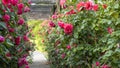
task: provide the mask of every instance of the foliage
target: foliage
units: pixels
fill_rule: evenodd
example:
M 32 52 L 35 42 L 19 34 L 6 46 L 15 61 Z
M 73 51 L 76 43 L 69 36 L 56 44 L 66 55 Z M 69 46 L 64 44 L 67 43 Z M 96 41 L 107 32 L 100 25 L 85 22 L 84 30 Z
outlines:
M 29 6 L 30 4 L 31 3 L 26 0 L 22 1 L 23 0 L 1 0 L 0 7 L 0 66 L 3 68 L 29 68 L 29 63 L 28 65 L 29 60 L 27 59 L 28 55 L 30 58 L 30 52 L 34 50 L 32 42 L 29 40 L 28 35 L 30 38 L 30 32 L 28 28 L 28 26 L 26 22 L 27 21 L 25 15 L 23 14 L 30 11 Z
M 100 0 L 96 0 L 95 3 L 91 2 L 76 2 L 70 6 L 63 7 L 64 5 L 62 4 L 62 8 L 63 8 L 60 13 L 57 14 L 57 13 L 53 15 L 48 24 L 49 24 L 49 27 L 45 27 L 46 34 L 45 39 L 46 50 L 47 50 L 49 55 L 49 59 L 51 63 L 51 68 L 119 68 L 120 66 L 120 42 L 120 3 L 116 1 L 112 0 L 108 0 L 104 1 Z M 66 33 L 66 31 L 68 32 L 70 33 Z M 68 4 L 66 3 L 65 3 L 66 5 Z M 69 23 L 69 27 L 68 25 Z

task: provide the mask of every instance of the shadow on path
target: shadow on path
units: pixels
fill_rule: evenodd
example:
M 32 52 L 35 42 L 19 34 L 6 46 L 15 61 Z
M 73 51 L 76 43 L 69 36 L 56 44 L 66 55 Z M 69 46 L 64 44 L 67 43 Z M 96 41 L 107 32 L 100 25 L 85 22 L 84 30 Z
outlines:
M 37 51 L 33 52 L 33 62 L 30 66 L 30 68 L 50 68 L 48 64 L 46 64 L 47 62 L 47 60 L 43 54 Z

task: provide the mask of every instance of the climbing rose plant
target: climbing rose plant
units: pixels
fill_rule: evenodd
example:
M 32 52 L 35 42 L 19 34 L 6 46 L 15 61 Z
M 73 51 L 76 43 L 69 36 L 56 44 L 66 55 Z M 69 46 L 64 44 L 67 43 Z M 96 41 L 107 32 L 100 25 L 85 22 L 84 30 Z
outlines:
M 0 66 L 3 68 L 29 68 L 29 59 L 28 61 L 27 57 L 30 56 L 30 52 L 34 50 L 33 45 L 30 41 L 29 37 L 27 36 L 30 36 L 30 32 L 27 25 L 25 15 L 24 17 L 24 13 L 29 12 L 30 10 L 29 5 L 30 7 L 30 1 L 24 0 L 25 1 L 19 0 L 1 0 L 0 5 Z
M 68 0 L 60 0 L 62 1 L 60 3 L 62 8 L 64 4 L 66 6 L 68 7 L 62 9 L 61 12 L 58 13 L 58 12 L 53 15 L 48 23 L 50 26 L 45 27 L 46 34 L 44 44 L 46 45 L 46 49 L 48 53 L 50 64 L 51 62 L 51 68 L 119 68 L 120 66 L 120 11 L 120 3 L 117 1 L 111 0 L 107 1 L 103 1 L 97 0 L 95 2 L 87 1 Z

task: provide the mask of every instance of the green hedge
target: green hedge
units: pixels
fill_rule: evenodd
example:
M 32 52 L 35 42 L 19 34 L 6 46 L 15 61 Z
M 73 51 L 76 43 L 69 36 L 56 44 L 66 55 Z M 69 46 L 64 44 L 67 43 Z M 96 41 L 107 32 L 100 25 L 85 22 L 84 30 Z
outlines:
M 71 7 L 70 4 L 66 3 L 63 4 L 68 6 L 67 7 L 62 9 L 60 13 L 57 14 L 57 13 L 53 15 L 50 19 L 51 21 L 48 22 L 49 27 L 45 27 L 46 35 L 45 43 L 47 52 L 48 52 L 49 60 L 51 63 L 51 68 L 119 68 L 120 66 L 120 42 L 120 3 L 116 1 L 112 0 L 105 1 L 99 0 L 100 1 L 95 1 L 95 3 L 89 2 L 74 2 Z
M 34 49 L 33 43 L 32 43 L 29 38 L 30 36 L 31 38 L 30 33 L 27 23 L 27 20 L 24 14 L 24 13 L 29 12 L 29 7 L 30 3 L 26 0 L 24 0 L 24 2 L 17 0 L 1 0 L 0 3 L 1 1 L 0 8 L 0 68 L 29 68 L 29 61 L 31 54 L 31 53 Z

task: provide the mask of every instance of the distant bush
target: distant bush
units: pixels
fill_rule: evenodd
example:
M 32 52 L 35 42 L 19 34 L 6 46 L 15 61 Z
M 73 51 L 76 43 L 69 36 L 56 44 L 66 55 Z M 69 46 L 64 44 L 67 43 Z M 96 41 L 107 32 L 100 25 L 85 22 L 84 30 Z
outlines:
M 42 27 L 43 29 L 42 24 L 44 24 L 43 20 L 29 20 L 28 23 L 29 28 L 30 27 L 33 38 L 32 41 L 33 41 L 35 45 L 35 49 L 42 52 L 45 52 L 45 46 L 43 45 L 44 39 L 44 37 L 43 32 L 44 34 Z

